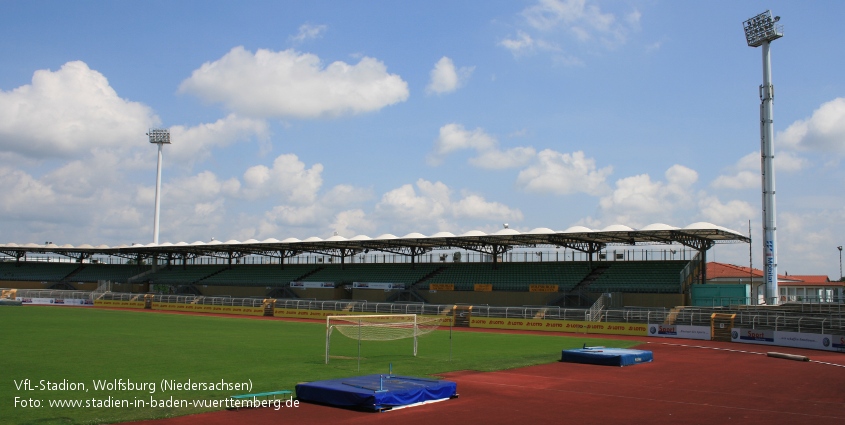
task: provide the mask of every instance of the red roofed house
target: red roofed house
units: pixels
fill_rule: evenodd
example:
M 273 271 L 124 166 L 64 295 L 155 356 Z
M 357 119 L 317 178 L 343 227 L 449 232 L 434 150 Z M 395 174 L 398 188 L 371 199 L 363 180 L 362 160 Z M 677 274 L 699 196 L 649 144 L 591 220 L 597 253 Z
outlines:
M 845 282 L 831 281 L 827 275 L 778 275 L 778 285 L 780 296 L 780 302 L 841 302 L 845 297 Z M 707 284 L 750 284 L 752 294 L 756 293 L 759 304 L 765 295 L 765 284 L 762 270 L 747 267 L 715 262 L 709 262 L 707 266 Z

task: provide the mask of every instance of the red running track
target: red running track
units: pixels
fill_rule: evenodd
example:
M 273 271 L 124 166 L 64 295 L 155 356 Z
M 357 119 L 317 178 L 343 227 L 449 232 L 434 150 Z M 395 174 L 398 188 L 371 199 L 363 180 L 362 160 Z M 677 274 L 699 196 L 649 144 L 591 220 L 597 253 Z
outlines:
M 443 377 L 457 382 L 460 397 L 437 403 L 381 413 L 362 412 L 305 403 L 296 408 L 283 408 L 277 411 L 270 408 L 215 412 L 139 423 L 148 425 L 251 424 L 392 424 L 423 425 L 461 423 L 508 424 L 555 423 L 600 424 L 616 423 L 635 424 L 815 424 L 845 424 L 845 357 L 840 353 L 704 341 L 652 339 L 636 348 L 654 351 L 654 362 L 621 368 L 606 366 L 558 363 L 487 373 L 468 371 L 445 373 Z M 808 356 L 814 361 L 804 362 L 766 357 L 767 350 Z

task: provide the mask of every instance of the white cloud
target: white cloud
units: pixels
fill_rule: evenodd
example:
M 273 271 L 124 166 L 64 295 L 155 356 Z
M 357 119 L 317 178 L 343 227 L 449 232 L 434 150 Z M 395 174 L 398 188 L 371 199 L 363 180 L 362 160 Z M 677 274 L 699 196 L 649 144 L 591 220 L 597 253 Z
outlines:
M 628 24 L 635 27 L 639 25 L 642 15 L 638 10 L 635 10 L 626 15 L 625 19 Z
M 316 227 L 320 226 L 322 217 L 322 212 L 317 204 L 311 204 L 302 206 L 280 205 L 275 207 L 265 215 L 267 220 L 275 225 L 279 224 L 289 226 L 299 227 L 303 226 L 308 227 Z
M 504 220 L 521 221 L 524 217 L 520 210 L 511 208 L 501 203 L 486 201 L 482 196 L 475 194 L 464 194 L 460 199 L 452 200 L 452 191 L 443 182 L 431 182 L 420 178 L 415 185 L 407 184 L 385 193 L 376 207 L 376 211 L 379 217 L 399 223 L 414 226 L 413 231 L 442 230 L 455 227 L 452 221 L 465 218 L 471 219 L 475 221 L 482 220 L 500 221 Z
M 610 47 L 614 47 L 624 43 L 632 25 L 635 29 L 639 24 L 641 16 L 639 11 L 634 10 L 623 19 L 629 26 L 623 25 L 614 14 L 604 12 L 596 5 L 586 0 L 540 0 L 538 3 L 524 10 L 522 14 L 529 26 L 537 30 L 546 32 L 558 29 L 564 29 L 574 36 L 580 41 L 585 42 L 597 40 Z
M 143 216 L 138 210 L 129 190 L 120 190 L 125 186 L 119 181 L 112 181 L 109 176 L 104 176 L 103 184 L 91 184 L 78 191 L 65 191 L 66 186 L 56 184 L 60 183 L 70 186 L 74 183 L 61 180 L 75 171 L 86 172 L 74 163 L 65 170 L 54 172 L 39 178 L 12 167 L 0 167 L 0 187 L 4 187 L 4 196 L 0 197 L 0 213 L 3 217 L 2 224 L 2 234 L 7 242 L 32 242 L 43 243 L 46 239 L 60 244 L 69 243 L 73 244 L 90 243 L 96 245 L 105 238 L 111 239 L 121 235 L 124 240 L 146 229 L 141 220 Z M 86 174 L 82 181 L 86 181 L 90 174 Z
M 212 236 L 238 239 L 299 236 L 306 237 L 317 235 L 327 238 L 333 231 L 372 230 L 374 226 L 361 208 L 351 210 L 349 206 L 365 204 L 373 199 L 372 190 L 345 184 L 339 184 L 321 194 L 323 165 L 317 164 L 308 167 L 294 154 L 283 154 L 274 159 L 272 166 L 258 165 L 246 168 L 241 179 L 233 178 L 223 180 L 210 171 L 205 171 L 189 177 L 177 179 L 164 187 L 162 221 L 169 224 L 162 228 L 162 236 L 168 228 L 167 236 L 183 240 L 192 239 L 207 240 Z M 136 204 L 153 205 L 154 187 L 141 187 L 136 198 Z M 253 212 L 241 212 L 234 221 L 228 206 L 236 206 L 244 200 L 258 206 L 250 208 Z
M 40 179 L 59 193 L 71 196 L 88 198 L 104 188 L 109 187 L 122 179 L 121 169 L 125 161 L 124 158 L 110 150 L 94 150 L 88 157 L 68 162 L 49 172 Z
M 787 273 L 791 275 L 810 275 L 827 274 L 833 281 L 839 278 L 837 246 L 845 239 L 845 231 L 841 225 L 845 218 L 845 209 L 840 201 L 828 208 L 822 207 L 818 209 L 797 211 L 778 210 L 777 225 L 778 272 L 782 274 Z M 748 264 L 749 247 L 745 245 L 728 244 L 718 246 L 720 261 L 738 264 Z M 759 268 L 762 260 L 762 229 L 759 210 L 755 208 L 752 212 L 752 250 L 754 266 Z M 734 227 L 743 233 L 747 233 L 748 217 L 740 222 Z
M 191 242 L 195 240 L 209 241 L 211 237 L 225 238 L 224 230 L 227 218 L 226 201 L 236 195 L 241 183 L 235 178 L 221 180 L 212 171 L 203 171 L 193 175 L 169 179 L 163 184 L 161 196 L 160 241 L 184 241 Z M 134 204 L 141 207 L 143 212 L 142 217 L 147 220 L 142 231 L 152 233 L 154 196 L 155 186 L 146 186 L 138 189 Z
M 519 221 L 523 221 L 523 215 L 521 211 L 517 209 L 513 209 L 503 204 L 496 202 L 489 202 L 479 195 L 468 195 L 452 205 L 453 213 L 456 218 L 467 218 L 475 220 L 491 220 L 506 221 L 510 220 Z
M 318 191 L 322 185 L 322 177 L 323 165 L 318 163 L 313 165 L 309 168 L 293 154 L 282 154 L 275 159 L 271 168 L 264 165 L 256 165 L 246 170 L 243 177 L 244 184 L 241 190 L 241 195 L 248 199 L 264 198 L 273 195 L 283 195 L 283 200 L 299 204 L 311 203 L 315 201 Z
M 732 175 L 720 175 L 711 184 L 713 188 L 730 189 L 748 189 L 761 186 L 761 177 L 759 172 L 745 171 L 740 171 Z
M 536 39 L 532 37 L 524 31 L 519 30 L 514 38 L 506 38 L 499 42 L 498 45 L 503 47 L 511 52 L 516 57 L 527 55 L 540 51 L 560 52 L 560 47 L 555 44 L 544 39 Z
M 374 196 L 371 189 L 367 189 L 345 184 L 338 184 L 322 196 L 322 203 L 328 206 L 343 206 L 359 204 L 371 200 Z
M 505 48 L 515 55 L 515 56 L 523 54 L 533 49 L 535 45 L 533 38 L 528 34 L 522 31 L 518 31 L 515 38 L 507 38 L 499 42 L 499 45 Z
M 119 98 L 103 75 L 90 69 L 82 62 L 69 62 L 57 71 L 37 70 L 31 84 L 0 95 L 0 114 L 4 114 L 0 129 L 8 143 L 3 145 L 9 153 L 37 158 L 57 157 L 72 158 L 58 163 L 47 163 L 41 175 L 31 175 L 21 169 L 6 169 L 7 188 L 15 188 L 3 198 L 18 204 L 6 217 L 21 213 L 30 218 L 31 234 L 48 233 L 51 239 L 66 238 L 65 243 L 96 243 L 85 235 L 114 239 L 124 243 L 151 234 L 154 187 L 134 184 L 127 180 L 130 172 L 150 169 L 155 150 L 149 150 L 145 135 L 148 129 L 159 124 L 158 119 L 148 107 Z M 240 184 L 236 178 L 222 181 L 211 172 L 205 171 L 191 177 L 165 177 L 162 196 L 162 237 L 202 235 L 224 222 L 226 199 L 238 194 Z M 171 128 L 174 143 L 166 148 L 165 163 L 173 165 L 189 163 L 206 158 L 212 149 L 249 137 L 267 138 L 267 125 L 263 121 L 231 115 L 216 122 L 192 127 L 176 126 Z M 4 228 L 5 235 L 24 230 Z
M 236 195 L 240 189 L 241 185 L 237 179 L 233 178 L 222 181 L 211 171 L 203 171 L 195 175 L 182 178 L 177 178 L 172 180 L 162 187 L 162 199 L 166 199 L 169 206 L 182 206 L 187 205 L 192 206 L 203 203 L 213 203 L 224 197 L 231 197 Z M 149 205 L 153 205 L 153 199 L 148 199 Z
M 265 142 L 269 137 L 268 125 L 264 120 L 237 117 L 234 113 L 225 117 L 213 123 L 206 123 L 190 127 L 177 125 L 170 128 L 172 145 L 165 147 L 167 158 L 181 164 L 199 162 L 210 157 L 212 149 L 227 146 L 237 141 L 255 137 Z
M 205 227 L 209 222 L 220 222 L 225 214 L 225 211 L 223 211 L 224 201 L 223 199 L 216 199 L 215 201 L 195 203 L 192 213 L 188 222 L 192 223 L 201 222 L 205 224 L 201 227 Z
M 337 232 L 338 235 L 349 238 L 361 234 L 367 234 L 373 232 L 376 228 L 376 224 L 369 219 L 364 211 L 360 209 L 342 211 L 336 214 L 334 220 L 329 226 L 332 232 Z
M 327 25 L 320 25 L 304 24 L 299 27 L 297 35 L 291 37 L 291 41 L 298 43 L 305 42 L 303 41 L 319 38 L 327 29 Z
M 570 55 L 560 54 L 552 57 L 553 62 L 562 66 L 567 67 L 579 67 L 587 65 L 582 59 L 576 56 Z
M 532 147 L 518 147 L 503 151 L 498 148 L 498 141 L 480 128 L 470 131 L 466 130 L 461 124 L 451 123 L 440 128 L 438 139 L 435 141 L 434 150 L 427 158 L 428 163 L 435 166 L 441 164 L 447 155 L 460 150 L 474 150 L 477 156 L 469 160 L 470 164 L 479 168 L 494 169 L 512 168 L 522 166 L 529 162 L 535 156 L 536 152 Z
M 341 184 L 334 187 L 326 193 L 309 203 L 296 204 L 295 202 L 285 203 L 274 206 L 259 219 L 258 229 L 253 229 L 248 237 L 277 237 L 281 227 L 287 227 L 285 237 L 291 236 L 292 227 L 308 233 L 301 236 L 305 237 L 315 236 L 328 237 L 335 232 L 345 237 L 349 237 L 364 233 L 371 232 L 376 228 L 376 224 L 367 216 L 363 209 L 343 209 L 350 205 L 361 204 L 372 199 L 372 192 L 368 189 L 364 189 L 345 184 Z
M 503 151 L 495 149 L 482 150 L 477 157 L 468 159 L 470 164 L 480 168 L 491 169 L 501 169 L 521 167 L 529 163 L 536 155 L 536 150 L 531 147 L 517 147 Z
M 796 153 L 788 151 L 781 151 L 780 153 L 776 152 L 774 160 L 774 164 L 776 172 L 797 172 L 810 166 L 810 161 L 805 158 L 799 157 Z
M 249 168 L 244 174 L 244 187 L 236 197 L 248 197 L 252 200 L 260 198 L 273 200 L 277 204 L 257 217 L 241 217 L 242 237 L 263 239 L 270 237 L 280 237 L 279 232 L 283 231 L 286 238 L 297 234 L 303 237 L 317 236 L 326 237 L 330 236 L 335 232 L 345 236 L 355 236 L 347 233 L 370 231 L 376 227 L 360 208 L 348 209 L 351 205 L 361 205 L 373 199 L 372 190 L 345 184 L 339 184 L 320 195 L 322 164 L 315 164 L 309 170 L 294 154 L 280 155 L 275 161 L 272 168 L 260 165 Z
M 493 137 L 485 133 L 482 129 L 478 128 L 472 131 L 467 131 L 461 124 L 452 123 L 441 127 L 439 131 L 439 136 L 435 143 L 433 157 L 430 157 L 430 162 L 438 163 L 442 162 L 443 157 L 455 151 L 466 149 L 474 149 L 478 151 L 488 150 L 495 147 L 497 143 Z
M 624 178 L 617 180 L 615 189 L 612 194 L 601 199 L 600 204 L 603 210 L 608 211 L 613 210 L 652 213 L 669 209 L 667 205 L 662 205 L 660 201 L 663 196 L 661 190 L 663 185 L 659 182 L 653 182 L 648 174 L 643 174 Z
M 35 158 L 62 157 L 74 157 L 98 148 L 121 148 L 143 143 L 145 132 L 159 121 L 151 109 L 145 105 L 120 98 L 102 74 L 89 68 L 83 61 L 66 62 L 58 71 L 39 70 L 34 73 L 31 84 L 22 86 L 8 92 L 0 91 L 0 136 L 3 140 L 0 150 Z
M 712 187 L 723 189 L 743 189 L 760 188 L 762 183 L 761 176 L 761 157 L 759 152 L 752 152 L 740 158 L 734 166 L 729 167 L 730 173 L 718 176 L 711 184 Z M 785 150 L 776 154 L 774 163 L 776 172 L 796 172 L 808 167 L 810 162 L 807 159 L 799 157 L 796 153 Z
M 757 217 L 760 213 L 748 203 L 740 200 L 733 200 L 723 203 L 715 196 L 706 196 L 699 200 L 700 213 L 703 220 L 731 228 L 743 228 L 743 224 L 747 223 L 749 219 Z
M 317 56 L 290 50 L 278 52 L 260 49 L 253 53 L 237 46 L 217 61 L 205 63 L 180 85 L 180 91 L 193 94 L 208 102 L 221 103 L 239 115 L 253 117 L 310 118 L 356 114 L 374 111 L 393 104 L 407 100 L 409 94 L 407 83 L 397 75 L 388 73 L 385 65 L 377 59 L 364 56 L 355 66 L 339 61 L 324 66 Z
M 672 193 L 678 195 L 687 193 L 686 189 L 692 186 L 698 179 L 698 173 L 690 168 L 676 164 L 671 167 L 664 173 L 668 183 L 667 187 Z
M 838 258 L 838 252 L 835 246 L 841 246 L 845 236 L 842 224 L 845 219 L 845 206 L 840 208 L 800 212 L 783 212 L 778 214 L 778 263 L 779 274 L 787 271 L 791 274 L 818 274 L 820 270 L 833 270 Z M 833 280 L 838 279 L 838 269 L 835 273 L 828 276 Z
M 776 145 L 783 145 L 790 148 L 803 150 L 816 151 L 824 153 L 845 154 L 845 98 L 840 97 L 821 105 L 808 119 L 796 121 L 785 130 L 777 134 Z
M 475 67 L 463 67 L 456 69 L 453 61 L 449 58 L 444 56 L 436 63 L 434 68 L 430 72 L 430 82 L 426 89 L 427 93 L 441 94 L 453 92 L 464 85 L 471 75 Z
M 594 5 L 587 5 L 586 0 L 542 0 L 521 12 L 531 27 L 541 30 L 551 30 L 559 25 L 580 23 L 596 29 L 605 29 L 611 26 L 616 18 L 612 15 L 601 12 L 599 7 Z
M 582 151 L 578 151 L 571 154 L 557 152 L 553 150 L 548 149 L 538 152 L 536 162 L 520 172 L 517 178 L 517 184 L 526 190 L 531 192 L 550 193 L 564 195 L 582 192 L 591 195 L 599 195 L 607 191 L 606 179 L 612 172 L 612 167 L 596 168 L 594 159 L 586 157 Z
M 641 13 L 636 9 L 620 17 L 613 13 L 605 12 L 591 0 L 540 0 L 520 12 L 525 28 L 517 30 L 516 36 L 502 40 L 497 44 L 508 50 L 516 57 L 540 51 L 552 52 L 555 63 L 565 66 L 584 66 L 584 61 L 579 57 L 582 52 L 573 55 L 572 51 L 584 48 L 594 51 L 594 46 L 600 46 L 607 49 L 614 49 L 626 43 L 631 32 L 640 30 Z M 570 51 L 565 54 L 559 45 L 566 45 Z
M 0 185 L 3 189 L 4 194 L 0 199 L 0 209 L 3 213 L 4 220 L 37 219 L 50 216 L 53 208 L 57 203 L 58 194 L 48 185 L 34 178 L 26 172 L 8 167 L 0 167 Z
M 441 182 L 432 183 L 421 179 L 416 184 L 422 194 L 418 195 L 413 185 L 407 184 L 386 193 L 382 196 L 381 200 L 376 206 L 377 211 L 392 218 L 410 222 L 418 221 L 426 221 L 443 216 L 448 208 L 450 189 Z
M 674 165 L 665 172 L 665 182 L 652 181 L 648 173 L 624 178 L 617 180 L 615 190 L 609 195 L 601 198 L 599 204 L 603 215 L 609 222 L 620 223 L 635 227 L 657 222 L 672 221 L 667 219 L 677 209 L 687 207 L 693 198 L 693 186 L 699 177 L 696 171 L 680 165 Z

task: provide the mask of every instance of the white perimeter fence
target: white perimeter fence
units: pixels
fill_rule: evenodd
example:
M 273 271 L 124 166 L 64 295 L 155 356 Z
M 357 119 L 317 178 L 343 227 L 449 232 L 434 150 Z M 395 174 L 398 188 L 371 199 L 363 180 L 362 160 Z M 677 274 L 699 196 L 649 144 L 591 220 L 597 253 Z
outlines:
M 549 306 L 520 306 L 508 307 L 481 305 L 472 305 L 471 317 L 535 319 L 647 324 L 652 323 L 663 323 L 679 325 L 710 326 L 712 313 L 735 314 L 734 326 L 740 328 L 827 334 L 832 333 L 845 334 L 845 304 L 829 304 L 762 306 L 691 307 L 676 309 L 633 307 L 602 310 L 596 318 L 590 309 Z M 323 301 L 312 299 L 276 299 L 274 308 L 313 310 L 346 311 L 356 313 L 446 315 L 451 313 L 456 304 L 445 305 L 407 302 L 371 302 L 360 300 Z M 143 301 L 146 294 L 84 291 L 17 289 L 16 298 L 36 298 Z M 153 294 L 153 303 L 175 303 L 230 306 L 262 307 L 265 298 L 237 298 L 226 296 L 163 295 Z

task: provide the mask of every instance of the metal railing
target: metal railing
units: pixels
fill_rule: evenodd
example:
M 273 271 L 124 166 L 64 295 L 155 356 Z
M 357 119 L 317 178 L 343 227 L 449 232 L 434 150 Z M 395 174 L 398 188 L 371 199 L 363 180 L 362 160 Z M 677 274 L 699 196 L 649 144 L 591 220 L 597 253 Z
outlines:
M 609 247 L 597 253 L 591 260 L 590 254 L 575 250 L 562 248 L 554 249 L 547 246 L 535 248 L 517 248 L 499 256 L 496 261 L 521 263 L 530 262 L 581 262 L 585 261 L 602 262 L 625 261 L 687 261 L 695 257 L 696 251 L 679 245 L 673 245 L 663 249 L 624 249 L 620 247 Z M 492 255 L 456 248 L 449 249 L 443 248 L 413 258 L 414 263 L 492 263 Z M 256 255 L 243 256 L 232 261 L 228 258 L 213 256 L 199 256 L 184 260 L 177 258 L 171 260 L 171 265 L 225 265 L 232 264 L 261 265 L 280 264 L 281 258 Z M 344 264 L 410 264 L 412 260 L 410 256 L 373 250 L 371 253 L 347 256 L 344 260 Z M 283 259 L 286 265 L 298 265 L 302 264 L 321 265 L 341 264 L 339 258 L 328 255 L 306 253 Z M 131 265 L 138 266 L 137 259 L 100 254 L 96 254 L 82 264 L 117 265 Z M 78 263 L 77 259 L 56 254 L 42 253 L 33 253 L 21 261 L 44 263 Z M 6 256 L 0 252 L 0 262 L 11 263 L 17 260 L 13 257 Z M 141 260 L 141 266 L 145 267 L 153 265 L 153 258 L 147 257 Z M 166 259 L 158 258 L 158 265 L 166 264 Z
M 599 321 L 604 322 L 648 324 L 670 322 L 677 325 L 689 325 L 710 326 L 711 313 L 736 313 L 734 323 L 736 327 L 767 330 L 845 335 L 845 309 L 842 305 L 810 308 L 804 305 L 760 306 L 743 305 L 726 307 L 687 307 L 674 311 L 664 308 L 629 307 L 618 309 L 603 309 Z M 275 309 L 281 309 L 346 311 L 353 313 L 406 314 L 441 315 L 450 314 L 455 304 L 431 304 L 408 302 L 373 302 L 355 300 L 275 299 Z M 552 306 L 501 306 L 473 305 L 472 317 L 584 321 L 592 317 L 589 309 Z M 90 299 L 130 301 L 143 301 L 146 294 L 84 291 L 18 289 L 16 296 L 22 298 Z M 154 303 L 172 303 L 235 306 L 262 307 L 265 297 L 239 298 L 228 296 L 156 295 L 152 296 Z
M 66 299 L 92 299 L 91 295 L 92 291 L 61 290 L 39 289 L 16 289 L 16 296 L 20 298 L 43 298 Z M 5 290 L 10 288 L 1 288 Z

